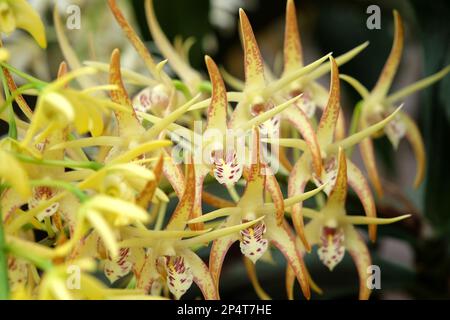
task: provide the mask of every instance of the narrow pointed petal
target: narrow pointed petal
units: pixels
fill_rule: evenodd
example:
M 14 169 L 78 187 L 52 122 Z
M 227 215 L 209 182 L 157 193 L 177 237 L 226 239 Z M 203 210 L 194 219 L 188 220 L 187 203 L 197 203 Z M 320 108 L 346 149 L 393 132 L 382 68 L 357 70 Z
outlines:
M 299 30 L 298 31 L 297 13 L 294 1 L 292 0 L 287 0 L 286 13 L 285 32 L 284 39 L 284 72 L 294 69 L 303 65 L 303 60 L 301 42 Z
M 375 86 L 372 91 L 372 95 L 378 99 L 383 98 L 386 96 L 391 86 L 393 80 L 398 68 L 401 58 L 403 50 L 404 38 L 404 31 L 402 19 L 399 13 L 394 9 L 393 16 L 394 14 L 395 30 L 394 39 L 390 54 Z
M 368 282 L 370 275 L 367 271 L 368 267 L 372 264 L 370 254 L 367 247 L 362 238 L 358 233 L 355 228 L 351 225 L 347 225 L 345 228 L 345 246 L 348 251 L 352 257 L 356 266 L 359 277 L 359 300 L 366 300 L 369 298 L 371 291 L 368 286 Z
M 268 190 L 270 194 L 276 210 L 276 217 L 278 225 L 282 224 L 284 220 L 284 198 L 278 182 L 275 176 L 272 172 L 267 171 L 271 169 L 266 165 L 266 177 L 265 181 L 266 185 L 266 190 Z
M 294 167 L 289 176 L 288 185 L 288 192 L 289 198 L 299 194 L 303 194 L 305 186 L 311 177 L 310 171 L 308 167 L 308 161 L 307 156 L 303 155 L 297 162 Z M 308 240 L 305 235 L 304 230 L 304 224 L 302 212 L 302 207 L 303 203 L 299 202 L 292 206 L 291 216 L 293 221 L 293 224 L 297 234 L 300 238 L 308 253 L 311 249 L 311 247 Z
M 425 174 L 425 167 L 426 159 L 425 148 L 423 140 L 419 129 L 413 120 L 405 113 L 400 113 L 401 119 L 406 125 L 406 137 L 410 144 L 414 152 L 417 165 L 416 166 L 416 174 L 414 182 L 414 187 L 418 188 L 422 182 Z
M 200 171 L 201 164 L 196 171 L 194 182 L 193 180 L 194 185 L 186 184 L 191 188 L 193 187 L 195 190 L 194 201 L 194 205 L 189 219 L 194 219 L 202 216 L 202 198 L 201 198 L 203 187 L 203 183 L 206 173 Z M 203 223 L 195 223 L 193 224 L 189 224 L 189 228 L 192 230 L 203 230 L 204 228 Z
M 254 220 L 249 221 L 242 223 L 238 223 L 234 225 L 228 227 L 220 228 L 193 238 L 182 240 L 183 246 L 191 247 L 209 242 L 222 237 L 225 237 L 232 234 L 239 234 L 239 232 L 250 227 L 257 224 L 265 218 L 265 215 Z
M 340 78 L 349 84 L 356 90 L 363 100 L 365 100 L 369 98 L 370 94 L 369 90 L 360 82 L 356 79 L 352 77 L 347 75 L 342 74 L 341 73 Z
M 209 269 L 211 273 L 214 282 L 218 292 L 219 285 L 219 281 L 223 263 L 226 255 L 229 249 L 234 242 L 238 241 L 239 235 L 236 233 L 227 236 L 216 239 L 213 243 L 211 249 L 209 259 Z M 221 228 L 225 228 L 235 224 L 239 221 L 236 216 L 231 216 L 222 224 Z
M 330 57 L 331 67 L 331 80 L 329 96 L 327 104 L 324 110 L 318 126 L 317 133 L 317 138 L 320 146 L 323 148 L 332 142 L 334 138 L 337 120 L 339 116 L 340 110 L 340 94 L 339 73 L 336 62 L 334 58 Z
M 166 228 L 168 230 L 183 230 L 192 213 L 193 208 L 195 199 L 195 171 L 194 164 L 190 163 L 191 164 L 187 164 L 187 173 L 186 178 L 185 185 L 191 187 L 186 187 L 182 196 L 175 210 L 170 219 Z
M 184 176 L 181 170 L 177 164 L 175 164 L 173 159 L 168 152 L 164 150 L 164 156 L 168 159 L 164 162 L 163 171 L 164 175 L 170 183 L 173 188 L 179 199 L 181 199 L 185 189 L 185 185 Z
M 369 137 L 380 130 L 396 118 L 404 105 L 400 105 L 394 112 L 392 112 L 389 116 L 382 120 L 370 126 L 365 128 L 354 134 L 342 140 L 329 145 L 327 148 L 327 152 L 336 152 L 339 147 L 346 149 L 351 147 L 357 144 L 363 140 Z
M 345 203 L 347 195 L 347 168 L 346 157 L 345 153 L 341 147 L 338 154 L 338 169 L 337 174 L 336 181 L 331 191 L 327 202 L 327 206 L 332 207 L 341 208 L 341 209 L 345 208 Z
M 131 113 L 115 110 L 114 112 L 116 116 L 118 122 L 119 134 L 121 136 L 129 136 L 142 134 L 144 130 L 136 116 L 131 101 L 125 88 L 122 80 L 120 62 L 120 52 L 117 48 L 112 52 L 110 64 L 109 80 L 110 84 L 118 86 L 118 90 L 114 90 L 110 92 L 111 97 L 112 101 L 123 106 L 128 108 L 131 112 Z
M 207 128 L 214 128 L 220 130 L 221 134 L 225 134 L 227 127 L 227 112 L 228 104 L 225 85 L 219 71 L 217 66 L 213 60 L 209 56 L 205 56 L 205 60 L 207 67 L 210 79 L 212 86 L 212 95 L 210 104 L 208 109 L 207 116 Z
M 316 134 L 312 125 L 308 118 L 302 110 L 298 108 L 291 107 L 283 116 L 290 122 L 291 122 L 300 133 L 305 141 L 312 156 L 312 160 L 314 169 L 317 175 L 320 175 L 322 170 L 322 161 L 321 152 L 318 140 Z
M 279 226 L 276 225 L 276 221 L 272 220 L 266 219 L 267 227 L 268 225 L 266 236 L 272 244 L 276 246 L 282 253 L 290 266 L 293 270 L 300 285 L 303 293 L 306 299 L 310 299 L 310 288 L 309 284 L 305 265 L 299 251 L 296 246 L 295 242 L 295 238 L 286 231 L 287 225 Z
M 245 257 L 243 259 L 246 270 L 251 282 L 254 289 L 259 299 L 264 300 L 271 300 L 271 298 L 264 290 L 261 286 L 260 284 L 257 276 L 255 264 L 249 259 Z
M 136 204 L 137 204 L 143 208 L 146 209 L 148 208 L 150 203 L 152 200 L 155 193 L 156 189 L 159 184 L 162 174 L 164 159 L 163 155 L 161 154 L 159 158 L 157 163 L 153 169 L 153 174 L 154 172 L 155 179 L 147 182 L 146 186 L 144 188 L 137 197 L 136 200 Z
M 204 222 L 216 219 L 216 218 L 225 217 L 231 215 L 236 214 L 242 211 L 242 209 L 238 207 L 227 207 L 225 208 L 218 209 L 216 210 L 208 213 L 194 219 L 189 220 L 188 223 L 193 223 Z
M 347 170 L 348 182 L 351 187 L 355 192 L 363 205 L 366 216 L 372 218 L 376 218 L 376 210 L 375 203 L 372 192 L 365 177 L 360 170 L 354 163 L 347 159 Z M 376 225 L 369 225 L 369 237 L 372 242 L 375 242 L 376 238 Z
M 251 26 L 247 16 L 244 11 L 245 10 L 240 9 L 239 12 L 241 33 L 244 50 L 244 56 L 245 82 L 247 88 L 254 87 L 261 88 L 265 86 L 264 69 L 263 62 L 260 51 L 258 46 Z
M 169 63 L 173 69 L 178 75 L 182 79 L 188 83 L 196 82 L 200 82 L 201 78 L 198 73 L 185 62 L 175 50 L 163 32 L 156 18 L 153 4 L 153 0 L 146 0 L 145 5 L 145 9 L 147 21 L 152 37 L 154 41 L 164 57 L 169 60 Z
M 183 249 L 180 253 L 186 260 L 190 266 L 194 279 L 193 279 L 202 292 L 203 295 L 206 300 L 218 300 L 219 296 L 216 285 L 210 272 L 208 268 L 205 264 L 195 253 L 188 249 Z
M 162 77 L 166 81 L 166 78 L 161 76 L 161 71 L 157 67 L 156 63 L 144 44 L 141 40 L 123 15 L 120 9 L 117 5 L 116 0 L 108 0 L 108 3 L 111 10 L 118 23 L 129 40 L 143 60 L 147 68 L 155 79 L 161 80 Z
M 350 61 L 351 60 L 362 51 L 369 45 L 369 41 L 367 41 L 359 45 L 346 53 L 339 56 L 335 59 L 338 66 L 340 66 Z M 308 74 L 308 79 L 313 80 L 319 78 L 330 71 L 331 64 L 332 63 L 328 62 L 322 65 Z
M 389 224 L 397 222 L 408 218 L 412 216 L 410 214 L 406 214 L 406 215 L 399 216 L 392 218 L 377 218 L 361 216 L 350 216 L 348 215 L 344 217 L 343 218 L 345 222 L 355 225 L 360 224 L 371 224 L 378 225 Z
M 11 5 L 15 15 L 17 28 L 21 28 L 31 34 L 41 48 L 47 48 L 47 42 L 45 32 L 45 28 L 43 23 L 39 16 L 35 11 L 31 5 L 25 0 L 16 0 L 8 2 L 10 6 Z
M 375 189 L 377 194 L 380 199 L 383 195 L 383 191 L 380 180 L 376 164 L 375 155 L 373 144 L 372 140 L 370 138 L 366 138 L 360 142 L 360 149 L 361 155 L 371 183 Z
M 391 105 L 397 102 L 401 99 L 429 86 L 438 81 L 447 75 L 450 71 L 450 66 L 447 67 L 436 73 L 412 84 L 390 95 L 386 99 L 386 104 Z

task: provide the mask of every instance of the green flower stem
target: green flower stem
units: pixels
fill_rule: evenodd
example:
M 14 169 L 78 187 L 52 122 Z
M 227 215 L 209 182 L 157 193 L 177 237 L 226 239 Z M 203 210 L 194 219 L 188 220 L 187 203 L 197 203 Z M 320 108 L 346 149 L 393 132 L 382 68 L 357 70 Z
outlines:
M 30 183 L 31 186 L 43 186 L 59 188 L 65 189 L 75 195 L 80 201 L 80 202 L 84 202 L 88 200 L 88 196 L 81 190 L 75 186 L 65 181 L 45 179 L 40 179 L 42 180 L 31 180 Z
M 192 99 L 192 96 L 189 89 L 182 81 L 178 80 L 173 80 L 172 82 L 174 86 L 178 91 L 182 92 L 185 97 L 188 101 Z
M 36 88 L 36 84 L 32 83 L 29 83 L 22 86 L 21 86 L 11 93 L 6 99 L 3 105 L 1 106 L 0 107 L 0 113 L 6 108 L 10 105 L 12 104 L 12 103 L 17 97 L 25 92 L 30 89 L 34 89 Z
M 354 134 L 358 129 L 358 124 L 360 119 L 363 103 L 362 101 L 361 101 L 357 103 L 354 109 L 352 117 L 351 122 L 350 130 L 348 136 L 350 136 Z M 346 152 L 348 157 L 352 157 L 351 156 L 353 152 L 354 146 L 352 146 Z
M 73 169 L 91 169 L 97 171 L 101 169 L 104 165 L 100 163 L 93 161 L 83 161 L 61 160 L 52 160 L 38 159 L 28 156 L 21 154 L 13 154 L 18 160 L 23 162 L 35 164 L 48 166 L 65 167 Z
M 1 204 L 0 206 L 0 300 L 5 300 L 9 299 L 9 291 L 8 268 L 8 264 L 6 250 L 5 236 L 4 232 L 3 223 L 3 219 L 1 211 Z
M 208 81 L 204 81 L 199 84 L 198 89 L 199 91 L 207 94 L 211 94 L 212 92 L 212 86 L 210 82 Z
M 42 89 L 44 87 L 48 85 L 48 83 L 25 73 L 8 64 L 9 63 L 1 62 L 0 65 L 5 68 L 19 76 L 28 81 L 35 84 L 35 86 Z
M 17 128 L 15 118 L 15 113 L 14 113 L 12 101 L 5 105 L 7 106 L 5 107 L 9 107 L 8 132 L 8 136 L 13 139 L 17 139 Z M 11 95 L 9 90 L 3 68 L 0 68 L 1 69 L 0 76 L 1 78 L 6 100 L 10 99 Z

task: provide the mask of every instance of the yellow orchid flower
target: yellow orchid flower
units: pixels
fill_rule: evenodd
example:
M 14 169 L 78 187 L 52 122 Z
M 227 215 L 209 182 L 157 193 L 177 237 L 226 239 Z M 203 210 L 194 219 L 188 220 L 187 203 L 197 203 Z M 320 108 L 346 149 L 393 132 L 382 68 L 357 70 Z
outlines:
M 341 147 L 338 153 L 338 168 L 335 181 L 325 205 L 319 212 L 311 209 L 304 209 L 311 221 L 305 226 L 305 234 L 311 245 L 318 245 L 317 253 L 322 263 L 332 271 L 337 264 L 343 259 L 346 250 L 349 252 L 353 259 L 357 268 L 360 284 L 359 299 L 368 299 L 371 291 L 367 284 L 368 275 L 367 269 L 371 264 L 371 260 L 368 248 L 354 226 L 360 224 L 387 224 L 396 222 L 407 218 L 411 215 L 405 215 L 388 219 L 360 216 L 346 215 L 345 204 L 347 193 L 347 162 L 345 154 Z M 287 282 L 288 291 L 292 291 L 294 277 L 289 270 Z
M 0 0 L 0 32 L 5 33 L 8 35 L 16 29 L 22 29 L 31 34 L 36 41 L 42 48 L 46 48 L 47 44 L 44 26 L 39 16 L 30 4 L 25 0 Z
M 345 149 L 359 143 L 365 138 L 382 128 L 398 114 L 400 107 L 386 118 L 371 126 L 348 137 L 336 141 L 335 135 L 338 118 L 341 111 L 340 104 L 339 74 L 335 60 L 330 57 L 331 66 L 332 64 L 330 91 L 328 100 L 317 128 L 316 134 L 321 158 L 321 165 L 324 169 L 319 175 L 310 169 L 314 167 L 314 155 L 312 155 L 307 145 L 306 141 L 294 138 L 273 140 L 273 142 L 281 146 L 298 148 L 304 151 L 300 158 L 298 159 L 290 173 L 288 186 L 289 196 L 293 196 L 302 193 L 308 181 L 313 181 L 317 186 L 327 182 L 331 183 L 324 189 L 325 193 L 329 194 L 331 190 L 331 185 L 336 180 L 337 164 L 337 152 L 340 146 Z M 363 205 L 367 216 L 372 217 L 376 217 L 375 205 L 372 193 L 364 176 L 357 166 L 347 159 L 348 167 L 349 184 L 354 189 Z M 296 230 L 306 248 L 309 250 L 309 246 L 308 241 L 303 232 L 302 204 L 300 203 L 293 207 L 292 217 L 294 224 Z M 376 226 L 369 225 L 370 237 L 375 242 L 376 234 Z
M 240 231 L 214 241 L 211 250 L 209 267 L 212 273 L 216 285 L 218 288 L 221 269 L 227 251 L 234 242 L 239 241 L 242 254 L 249 258 L 254 264 L 267 250 L 269 244 L 273 244 L 282 252 L 289 264 L 294 270 L 306 298 L 310 298 L 309 283 L 307 277 L 307 273 L 297 247 L 293 233 L 284 218 L 284 207 L 289 207 L 318 193 L 323 187 L 314 190 L 288 199 L 273 198 L 274 203 L 265 203 L 263 196 L 264 191 L 267 185 L 265 181 L 268 177 L 261 174 L 264 169 L 260 159 L 260 143 L 258 130 L 255 130 L 253 138 L 252 163 L 247 178 L 247 184 L 244 193 L 236 207 L 223 208 L 189 221 L 192 223 L 205 221 L 225 216 L 226 220 L 222 224 L 221 228 L 229 228 L 237 224 L 258 219 L 259 223 Z M 283 208 L 281 217 L 278 211 L 279 207 Z
M 371 92 L 357 80 L 349 76 L 343 75 L 342 79 L 346 81 L 354 87 L 361 96 L 363 100 L 359 103 L 355 112 L 356 119 L 359 129 L 363 129 L 385 117 L 395 109 L 394 104 L 415 92 L 431 85 L 446 76 L 450 71 L 450 65 L 442 70 L 417 82 L 395 92 L 388 94 L 402 56 L 404 37 L 404 32 L 403 23 L 400 14 L 394 9 L 395 34 L 392 48 L 389 56 L 375 86 Z M 373 134 L 371 137 L 376 139 L 385 133 L 396 150 L 400 141 L 404 136 L 412 146 L 416 158 L 417 164 L 416 176 L 413 184 L 417 188 L 423 180 L 425 171 L 425 147 L 419 130 L 413 119 L 404 112 L 400 112 L 392 121 L 381 130 Z M 376 165 L 373 146 L 371 138 L 367 138 L 360 143 L 361 154 L 371 182 L 380 197 L 383 195 L 383 192 Z

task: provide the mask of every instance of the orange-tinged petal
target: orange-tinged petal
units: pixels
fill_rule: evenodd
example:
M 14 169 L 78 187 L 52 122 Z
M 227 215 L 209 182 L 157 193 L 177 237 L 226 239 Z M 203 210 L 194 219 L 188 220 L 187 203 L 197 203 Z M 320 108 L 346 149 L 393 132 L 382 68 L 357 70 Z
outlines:
M 320 176 L 322 169 L 322 160 L 321 151 L 317 136 L 311 123 L 308 118 L 303 111 L 299 108 L 295 107 L 290 107 L 288 111 L 284 113 L 284 117 L 293 124 L 296 128 L 301 134 L 303 138 L 306 142 L 309 150 L 311 154 L 312 158 L 313 167 L 317 175 Z
M 234 202 L 227 200 L 205 191 L 203 191 L 202 194 L 202 198 L 203 202 L 211 206 L 218 208 L 222 208 L 233 207 L 236 205 Z
M 415 156 L 417 164 L 416 175 L 414 182 L 414 187 L 418 188 L 422 182 L 425 174 L 425 164 L 426 160 L 425 147 L 419 129 L 413 120 L 405 113 L 400 113 L 401 119 L 406 125 L 406 137 L 410 144 L 413 149 Z
M 244 59 L 245 79 L 246 87 L 256 87 L 260 88 L 265 85 L 264 70 L 264 66 L 260 51 L 258 46 L 251 26 L 247 16 L 244 11 L 245 10 L 240 9 L 239 12 L 241 32 L 242 39 L 244 52 Z
M 284 70 L 294 69 L 303 65 L 303 60 L 301 42 L 300 36 L 298 28 L 297 15 L 295 4 L 293 0 L 287 0 L 286 13 L 285 32 L 284 39 Z
M 203 295 L 206 300 L 218 300 L 219 296 L 218 291 L 210 271 L 203 261 L 198 257 L 195 253 L 188 249 L 182 249 L 180 253 L 187 261 L 191 269 L 194 279 L 194 281 L 201 290 Z
M 116 0 L 108 0 L 108 3 L 112 12 L 123 31 L 129 40 L 143 60 L 147 68 L 155 79 L 161 79 L 161 73 L 151 55 L 144 44 L 137 35 L 136 33 L 123 15 L 116 3 Z M 165 78 L 162 79 L 166 80 Z
M 164 162 L 164 158 L 162 154 L 161 154 L 156 165 L 155 166 L 152 171 L 153 171 L 155 178 L 156 179 L 148 181 L 144 188 L 137 197 L 136 200 L 136 204 L 144 208 L 145 209 L 147 209 L 150 203 L 153 198 L 155 192 L 161 178 L 163 167 Z
M 338 154 L 338 167 L 336 181 L 333 187 L 328 198 L 327 207 L 333 207 L 341 209 L 345 209 L 345 203 L 347 195 L 347 168 L 346 157 L 345 153 L 341 147 Z
M 294 167 L 289 176 L 288 185 L 288 193 L 289 197 L 291 197 L 298 194 L 302 194 L 307 183 L 311 179 L 311 174 L 308 165 L 309 161 L 308 160 L 307 155 L 303 155 L 297 162 Z M 296 232 L 308 252 L 312 249 L 307 238 L 304 232 L 304 224 L 302 212 L 302 202 L 292 205 L 292 210 L 291 215 Z
M 306 269 L 302 258 L 297 247 L 295 242 L 295 238 L 287 230 L 289 227 L 287 223 L 282 226 L 278 226 L 273 218 L 267 217 L 265 221 L 267 226 L 266 238 L 281 251 L 288 263 L 292 268 L 301 287 L 303 293 L 306 299 L 310 299 L 310 288 L 307 275 Z
M 369 186 L 365 177 L 360 170 L 354 163 L 347 159 L 347 169 L 348 183 L 352 188 L 355 192 L 360 200 L 364 208 L 366 216 L 376 218 L 376 210 L 375 203 L 372 192 Z M 376 232 L 377 228 L 376 225 L 369 225 L 369 237 L 373 243 L 376 239 Z
M 276 217 L 278 225 L 282 224 L 284 220 L 284 200 L 283 195 L 281 191 L 280 186 L 275 176 L 268 166 L 265 167 L 266 173 L 266 177 L 265 182 L 266 186 L 266 190 L 268 190 L 270 194 L 276 210 Z
M 371 264 L 371 259 L 370 254 L 366 245 L 364 241 L 355 228 L 351 225 L 346 225 L 344 230 L 345 236 L 345 246 L 348 251 L 352 257 L 356 266 L 359 278 L 359 300 L 366 300 L 369 298 L 371 291 L 368 286 L 367 281 L 371 274 L 366 271 Z
M 207 129 L 213 128 L 218 129 L 223 134 L 225 134 L 227 129 L 227 109 L 228 105 L 226 88 L 217 66 L 213 60 L 209 56 L 205 56 L 205 60 L 207 67 L 210 79 L 212 86 L 212 92 L 211 101 L 207 113 Z
M 127 137 L 131 135 L 136 135 L 141 134 L 144 130 L 140 124 L 137 118 L 131 101 L 125 88 L 122 80 L 120 62 L 120 51 L 116 48 L 111 55 L 110 68 L 109 80 L 110 84 L 116 85 L 119 89 L 110 91 L 112 101 L 116 103 L 126 107 L 133 112 L 129 113 L 123 111 L 114 110 L 118 123 L 119 135 Z
M 191 164 L 187 164 L 187 171 L 185 183 L 186 187 L 182 196 L 173 214 L 170 219 L 166 228 L 168 230 L 183 230 L 187 222 L 191 216 L 194 204 L 195 198 L 195 169 L 194 164 L 190 163 Z
M 372 94 L 377 100 L 386 96 L 389 90 L 399 65 L 401 58 L 403 50 L 404 38 L 404 32 L 403 23 L 400 15 L 395 9 L 393 13 L 395 24 L 395 30 L 394 39 L 390 54 L 375 86 L 372 92 Z
M 202 197 L 203 183 L 205 176 L 205 175 L 201 170 L 196 170 L 196 173 L 194 181 L 187 183 L 188 188 L 194 187 L 195 191 L 195 195 L 194 206 L 191 214 L 189 218 L 190 219 L 194 219 L 199 217 L 202 216 Z M 189 228 L 192 230 L 201 230 L 205 229 L 203 223 L 196 223 L 192 224 L 189 224 Z M 193 182 L 193 186 L 191 185 Z
M 327 104 L 324 110 L 318 126 L 317 133 L 317 138 L 320 146 L 323 148 L 330 144 L 334 139 L 335 132 L 336 128 L 336 123 L 340 113 L 340 94 L 339 73 L 336 62 L 334 58 L 330 57 L 331 67 L 331 80 L 329 96 Z
M 21 110 L 26 116 L 29 120 L 32 118 L 33 112 L 29 106 L 28 105 L 26 101 L 21 94 L 17 95 L 16 94 L 15 100 Z M 10 91 L 13 93 L 17 90 L 17 87 L 15 82 L 9 70 L 5 68 L 2 68 Z
M 230 234 L 230 235 L 216 239 L 213 243 L 211 248 L 209 260 L 209 268 L 218 292 L 220 276 L 222 268 L 223 263 L 226 255 L 229 249 L 234 242 L 238 241 L 238 234 Z M 231 216 L 222 224 L 222 228 L 228 227 L 237 223 L 238 223 L 238 219 L 235 218 L 235 216 Z
M 164 156 L 167 160 L 164 162 L 163 171 L 166 178 L 170 183 L 173 188 L 179 199 L 181 199 L 185 189 L 185 185 L 184 176 L 180 168 L 179 167 L 170 156 L 168 152 L 164 150 Z
M 366 169 L 368 173 L 369 179 L 375 190 L 380 199 L 383 195 L 383 191 L 380 180 L 378 172 L 376 165 L 375 155 L 372 141 L 369 137 L 365 139 L 360 142 L 360 150 L 363 161 Z

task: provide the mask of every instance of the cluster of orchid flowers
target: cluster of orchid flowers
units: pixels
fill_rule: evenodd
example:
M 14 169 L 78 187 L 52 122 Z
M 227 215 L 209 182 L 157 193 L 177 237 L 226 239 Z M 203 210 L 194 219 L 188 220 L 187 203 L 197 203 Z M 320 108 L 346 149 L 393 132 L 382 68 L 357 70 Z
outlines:
M 244 11 L 239 12 L 241 36 L 244 54 L 245 82 L 219 70 L 211 57 L 205 56 L 209 79 L 192 68 L 187 60 L 188 45 L 173 46 L 163 34 L 154 13 L 152 0 L 144 2 L 151 35 L 165 60 L 157 63 L 113 0 L 107 0 L 111 11 L 126 36 L 144 62 L 151 77 L 120 67 L 120 50 L 113 50 L 109 65 L 96 61 L 80 62 L 64 33 L 58 11 L 53 11 L 56 34 L 65 58 L 54 81 L 47 83 L 8 65 L 8 48 L 0 48 L 1 75 L 4 92 L 1 103 L 1 119 L 8 124 L 8 135 L 0 140 L 1 213 L 0 228 L 0 293 L 2 298 L 75 299 L 136 299 L 181 298 L 195 281 L 205 299 L 219 299 L 221 269 L 230 246 L 238 241 L 251 282 L 260 298 L 270 298 L 258 283 L 254 264 L 259 260 L 271 260 L 270 247 L 278 248 L 287 261 L 286 286 L 288 298 L 293 299 L 296 279 L 305 298 L 310 299 L 311 291 L 321 292 L 308 272 L 303 259 L 316 246 L 319 259 L 331 270 L 349 253 L 355 262 L 360 282 L 359 299 L 368 299 L 370 294 L 367 269 L 371 264 L 369 249 L 354 225 L 368 225 L 370 241 L 376 241 L 376 226 L 399 221 L 409 217 L 377 218 L 374 197 L 366 177 L 350 158 L 353 147 L 359 144 L 370 182 L 381 198 L 382 190 L 376 167 L 372 140 L 385 134 L 396 148 L 403 136 L 411 143 L 417 159 L 417 176 L 414 184 L 418 186 L 423 179 L 425 156 L 422 139 L 414 121 L 396 105 L 406 96 L 439 80 L 449 72 L 450 67 L 392 94 L 388 94 L 402 54 L 403 28 L 400 15 L 394 10 L 395 34 L 393 47 L 376 86 L 370 91 L 352 77 L 339 74 L 338 68 L 367 47 L 365 43 L 336 58 L 329 54 L 309 64 L 304 64 L 294 1 L 287 0 L 284 45 L 284 69 L 280 77 L 273 74 L 262 59 L 252 28 Z M 42 48 L 46 46 L 45 29 L 39 17 L 25 0 L 0 0 L 0 31 L 7 34 L 18 28 L 28 31 Z M 340 78 L 352 85 L 362 97 L 353 114 L 351 128 L 347 131 L 340 103 Z M 348 215 L 345 208 L 348 185 L 356 193 L 365 211 L 363 215 Z M 204 185 L 215 180 L 229 193 L 231 201 L 204 190 Z M 111 284 L 131 274 L 123 288 L 110 287 L 91 273 L 101 269 Z M 74 266 L 81 270 L 78 288 L 67 286 L 68 269 Z M 225 139 L 231 130 L 249 133 L 241 140 L 243 157 L 236 154 L 237 139 Z M 210 244 L 209 266 L 197 254 L 197 250 Z M 194 130 L 194 122 L 201 124 L 203 130 L 214 130 L 217 134 L 205 137 Z M 329 91 L 316 79 L 331 72 Z M 302 202 L 311 197 L 317 197 L 317 208 L 306 208 Z M 37 96 L 36 104 L 32 109 L 24 98 L 24 94 Z M 141 88 L 131 99 L 126 85 Z M 287 180 L 287 198 L 281 190 L 280 178 Z M 169 64 L 179 79 L 172 79 L 164 67 Z M 195 142 L 203 137 L 200 162 Z M 178 202 L 172 213 L 168 210 L 171 197 Z M 218 209 L 202 213 L 203 203 Z M 25 84 L 17 86 L 12 75 L 21 78 Z M 227 91 L 223 78 L 237 91 Z M 245 185 L 241 195 L 235 185 Z M 306 192 L 309 181 L 316 187 Z

